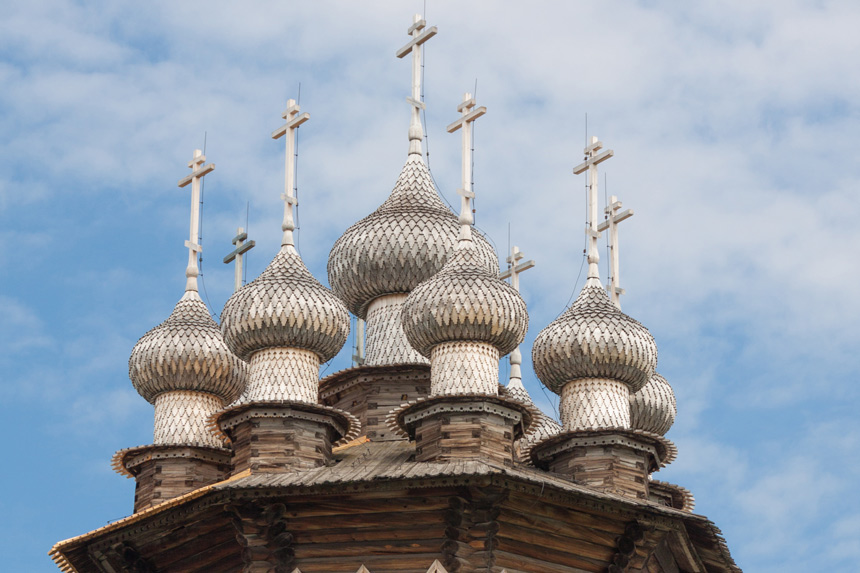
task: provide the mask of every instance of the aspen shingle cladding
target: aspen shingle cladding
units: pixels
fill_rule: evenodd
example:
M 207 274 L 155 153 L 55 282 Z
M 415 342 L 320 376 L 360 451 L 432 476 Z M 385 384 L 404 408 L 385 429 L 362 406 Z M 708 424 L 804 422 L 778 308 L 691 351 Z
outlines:
M 248 370 L 247 364 L 231 352 L 225 343 L 219 327 L 212 318 L 206 306 L 195 291 L 187 291 L 175 306 L 171 314 L 166 320 L 143 335 L 135 345 L 129 360 L 129 376 L 135 389 L 149 402 L 154 404 L 156 396 L 165 392 L 180 390 L 202 392 L 214 395 L 228 403 L 236 399 L 245 387 Z
M 330 360 L 341 348 L 346 341 L 349 331 L 349 315 L 341 301 L 313 277 L 298 254 L 290 247 L 283 247 L 259 277 L 233 294 L 221 312 L 222 329 L 226 343 L 237 355 L 247 360 L 255 352 L 266 348 L 285 347 L 306 349 L 317 354 L 322 362 Z
M 349 228 L 333 245 L 328 262 L 328 277 L 333 290 L 346 304 L 349 310 L 361 318 L 366 318 L 367 308 L 371 301 L 380 296 L 396 293 L 409 293 L 419 284 L 439 272 L 454 251 L 459 231 L 458 218 L 439 198 L 429 171 L 420 155 L 410 154 L 388 199 L 375 211 Z M 494 249 L 484 237 L 475 231 L 473 238 L 484 267 L 493 275 L 499 272 L 498 259 Z
M 609 379 L 621 381 L 629 386 L 631 392 L 635 392 L 644 386 L 651 378 L 657 363 L 657 347 L 652 335 L 642 324 L 626 315 L 614 306 L 602 286 L 597 282 L 589 282 L 582 290 L 575 302 L 558 318 L 541 331 L 534 343 L 532 351 L 533 364 L 538 378 L 552 391 L 560 394 L 563 386 L 570 381 L 586 378 Z

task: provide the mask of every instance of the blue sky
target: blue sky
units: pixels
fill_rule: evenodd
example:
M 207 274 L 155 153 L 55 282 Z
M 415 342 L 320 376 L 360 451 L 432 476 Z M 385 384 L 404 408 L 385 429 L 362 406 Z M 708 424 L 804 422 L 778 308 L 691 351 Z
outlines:
M 445 133 L 464 91 L 474 90 L 489 113 L 475 125 L 476 222 L 504 252 L 510 239 L 538 264 L 521 278 L 532 324 L 524 346 L 524 384 L 546 410 L 553 410 L 530 366 L 530 344 L 581 286 L 585 180 L 570 171 L 580 161 L 586 126 L 616 152 L 601 168 L 609 190 L 637 213 L 621 227 L 623 309 L 651 329 L 660 348 L 659 370 L 675 388 L 680 414 L 668 436 L 680 447 L 679 459 L 655 477 L 689 487 L 697 498 L 697 509 L 722 527 L 736 560 L 746 571 L 853 571 L 860 556 L 860 431 L 857 427 L 860 318 L 858 202 L 860 102 L 860 5 L 848 1 L 602 2 L 467 2 L 429 0 L 426 17 L 440 32 L 426 47 L 426 122 L 431 168 L 446 200 L 455 205 L 461 137 Z M 5 2 L 0 29 L 0 259 L 0 366 L 3 372 L 0 406 L 6 461 L 0 482 L 0 551 L 14 571 L 53 571 L 45 552 L 55 543 L 131 513 L 134 483 L 111 472 L 108 459 L 117 449 L 152 442 L 152 407 L 135 393 L 127 377 L 127 358 L 136 339 L 167 316 L 183 292 L 189 198 L 176 184 L 206 133 L 207 156 L 218 168 L 206 179 L 203 210 L 204 292 L 216 316 L 232 290 L 232 269 L 220 263 L 249 206 L 250 236 L 258 242 L 247 261 L 249 280 L 261 271 L 279 247 L 283 178 L 283 143 L 270 140 L 288 98 L 298 95 L 312 119 L 299 131 L 299 248 L 309 268 L 324 283 L 327 253 L 338 235 L 385 200 L 406 157 L 410 65 L 393 57 L 422 2 L 185 2 L 41 2 Z M 328 366 L 328 374 L 349 365 L 346 350 Z

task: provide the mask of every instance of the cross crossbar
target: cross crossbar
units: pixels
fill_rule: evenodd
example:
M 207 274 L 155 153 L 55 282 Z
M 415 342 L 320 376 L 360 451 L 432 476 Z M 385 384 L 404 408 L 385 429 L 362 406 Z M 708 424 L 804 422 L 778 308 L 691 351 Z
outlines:
M 227 264 L 231 262 L 235 259 L 237 255 L 243 255 L 255 246 L 255 242 L 256 241 L 252 240 L 247 243 L 242 244 L 229 254 L 223 258 L 223 262 Z M 246 233 L 244 237 L 247 237 Z
M 310 119 L 310 114 L 306 112 L 287 121 L 287 123 L 271 133 L 272 139 L 278 139 L 283 136 L 292 128 L 299 126 Z M 291 108 L 284 114 L 287 115 L 294 110 Z
M 482 106 L 473 110 L 448 126 L 446 131 L 449 133 L 453 133 L 461 128 L 466 123 L 474 122 L 478 118 L 485 114 L 487 110 L 486 106 Z M 461 103 L 461 106 L 458 106 L 458 111 L 462 111 L 469 106 L 464 107 Z M 474 97 L 471 100 L 471 105 L 474 105 Z
M 634 215 L 634 211 L 632 209 L 628 209 L 612 217 L 613 218 L 615 225 L 629 218 Z M 603 222 L 599 224 L 597 230 L 601 232 L 605 231 L 610 228 L 610 221 L 608 219 Z M 609 210 L 609 207 L 606 208 Z
M 413 47 L 421 45 L 438 33 L 438 27 L 434 26 L 425 30 L 420 34 L 405 45 L 396 52 L 396 58 L 402 58 L 411 52 Z M 421 20 L 408 29 L 410 34 L 414 31 L 423 29 L 426 24 L 425 20 Z M 420 23 L 421 27 L 417 27 Z
M 499 278 L 503 280 L 511 277 L 515 272 L 520 273 L 524 271 L 534 267 L 536 264 L 534 260 L 529 260 L 525 262 L 510 268 L 500 273 Z
M 591 157 L 573 169 L 573 173 L 577 175 L 582 173 L 590 166 L 599 164 L 613 156 L 614 156 L 614 150 L 607 150 L 595 156 Z M 597 142 L 599 145 L 601 142 Z M 594 148 L 599 149 L 600 147 Z
M 191 174 L 179 180 L 178 185 L 181 188 L 186 186 L 192 182 L 195 177 L 202 177 L 209 173 L 215 169 L 215 163 L 209 163 L 211 164 L 204 165 L 198 169 L 194 170 Z M 190 162 L 189 167 L 192 167 L 196 162 Z M 203 159 L 205 162 L 205 157 L 201 156 Z

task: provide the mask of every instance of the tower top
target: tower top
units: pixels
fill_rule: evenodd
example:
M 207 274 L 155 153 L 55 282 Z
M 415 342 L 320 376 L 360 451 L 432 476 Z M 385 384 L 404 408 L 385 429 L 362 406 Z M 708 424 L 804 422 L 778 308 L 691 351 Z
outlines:
M 200 202 L 200 189 L 201 179 L 207 174 L 215 169 L 215 164 L 205 164 L 206 158 L 200 149 L 194 151 L 192 160 L 188 162 L 188 167 L 192 169 L 192 173 L 177 182 L 180 188 L 186 187 L 190 183 L 192 187 L 191 202 L 190 229 L 189 240 L 184 242 L 189 251 L 189 259 L 186 271 L 186 291 L 198 291 L 197 279 L 199 272 L 197 256 L 202 250 L 202 246 L 198 244 L 199 236 Z
M 471 243 L 472 238 L 471 231 L 471 226 L 474 221 L 471 210 L 471 200 L 475 195 L 471 188 L 472 172 L 472 156 L 471 152 L 472 130 L 472 123 L 487 112 L 486 107 L 482 106 L 475 109 L 476 102 L 472 94 L 467 92 L 464 96 L 463 100 L 456 109 L 461 113 L 461 117 L 447 127 L 447 132 L 452 133 L 462 128 L 462 176 L 461 187 L 457 192 L 461 197 L 461 208 L 459 219 L 461 225 L 459 239 L 460 243 L 467 242 Z
M 586 235 L 589 241 L 588 258 L 589 267 L 587 284 L 600 284 L 598 267 L 599 255 L 597 241 L 600 236 L 598 229 L 598 179 L 597 165 L 615 155 L 613 150 L 608 150 L 598 153 L 603 147 L 603 143 L 595 136 L 591 136 L 591 143 L 584 148 L 585 161 L 573 169 L 573 174 L 580 174 L 588 169 L 588 223 L 586 227 Z
M 310 119 L 309 113 L 300 113 L 300 107 L 294 99 L 288 99 L 287 108 L 281 115 L 287 122 L 271 134 L 274 140 L 286 135 L 285 182 L 285 191 L 281 196 L 285 203 L 284 214 L 282 228 L 283 233 L 281 247 L 294 248 L 293 231 L 295 227 L 293 215 L 293 205 L 298 205 L 294 194 L 295 184 L 295 165 L 296 131 L 299 126 Z
M 406 32 L 411 36 L 411 40 L 396 52 L 397 58 L 402 58 L 411 53 L 412 57 L 412 89 L 411 96 L 405 99 L 412 105 L 410 126 L 408 134 L 409 140 L 409 154 L 422 154 L 423 131 L 419 117 L 420 110 L 425 109 L 425 105 L 421 100 L 421 55 L 420 46 L 438 33 L 437 27 L 426 28 L 426 22 L 419 13 L 413 16 L 413 23 Z

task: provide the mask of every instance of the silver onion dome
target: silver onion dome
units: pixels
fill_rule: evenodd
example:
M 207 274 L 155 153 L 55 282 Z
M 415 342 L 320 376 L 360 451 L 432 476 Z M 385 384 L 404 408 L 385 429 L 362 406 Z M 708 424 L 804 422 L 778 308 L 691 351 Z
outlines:
M 486 342 L 496 347 L 502 355 L 511 352 L 521 343 L 528 329 L 528 316 L 525 303 L 517 291 L 498 277 L 498 272 L 487 271 L 485 259 L 473 241 L 466 247 L 457 249 L 439 273 L 416 287 L 406 299 L 401 315 L 402 326 L 409 342 L 422 355 L 429 357 L 432 348 L 440 343 L 457 341 Z
M 371 301 L 382 295 L 411 292 L 414 288 L 440 271 L 455 248 L 459 229 L 458 218 L 442 202 L 437 193 L 427 166 L 418 154 L 410 154 L 388 199 L 374 212 L 353 225 L 335 242 L 328 259 L 328 278 L 333 290 L 346 304 L 349 310 L 361 318 L 366 318 L 367 308 Z M 495 251 L 484 237 L 475 232 L 475 244 L 480 257 L 480 264 L 491 273 L 498 274 L 498 261 Z
M 670 385 L 662 375 L 655 373 L 648 383 L 635 393 L 629 395 L 631 419 L 631 428 L 654 433 L 661 435 L 665 435 L 673 424 L 677 413 L 676 401 L 674 393 Z
M 567 382 L 577 379 L 590 378 L 605 378 L 625 382 L 633 393 L 644 386 L 654 374 L 657 360 L 657 347 L 652 335 L 642 324 L 624 314 L 613 305 L 605 291 L 597 280 L 589 279 L 579 296 L 567 311 L 541 331 L 535 341 L 532 350 L 533 364 L 538 378 L 551 390 L 559 394 Z
M 186 291 L 166 320 L 142 336 L 133 348 L 129 361 L 129 376 L 135 389 L 150 403 L 154 403 L 156 396 L 165 392 L 184 390 L 208 393 L 216 396 L 228 403 L 236 399 L 245 387 L 248 370 L 247 364 L 236 356 L 225 343 L 221 331 L 196 291 Z
M 255 352 L 266 348 L 287 347 L 306 349 L 316 353 L 322 362 L 328 361 L 337 354 L 346 341 L 349 331 L 349 315 L 341 301 L 314 278 L 292 246 L 285 246 L 259 277 L 232 295 L 225 305 L 221 315 L 222 327 L 227 344 L 240 357 L 247 359 Z

